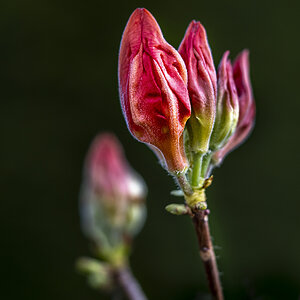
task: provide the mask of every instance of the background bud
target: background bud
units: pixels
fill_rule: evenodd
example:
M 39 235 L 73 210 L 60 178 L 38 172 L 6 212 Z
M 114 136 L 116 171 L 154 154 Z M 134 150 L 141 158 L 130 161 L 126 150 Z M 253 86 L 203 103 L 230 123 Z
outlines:
M 239 117 L 236 129 L 234 133 L 223 148 L 219 150 L 214 154 L 213 159 L 215 164 L 217 165 L 221 163 L 226 155 L 241 144 L 247 138 L 251 131 L 253 127 L 255 118 L 255 104 L 252 91 L 250 78 L 249 65 L 249 54 L 248 50 L 243 50 L 238 56 L 235 61 L 233 65 L 233 75 L 237 90 L 238 95 L 239 107 Z
M 122 109 L 129 129 L 133 136 L 142 142 L 148 143 L 160 151 L 168 170 L 172 172 L 183 172 L 188 165 L 183 146 L 183 131 L 187 120 L 190 116 L 191 111 L 187 87 L 187 72 L 183 61 L 178 52 L 166 42 L 154 17 L 145 9 L 136 9 L 131 16 L 124 31 L 121 43 L 119 57 L 119 90 Z
M 208 43 L 205 30 L 200 22 L 192 21 L 189 26 L 178 50 L 186 65 L 188 73 L 188 89 L 192 105 L 192 115 L 188 122 L 188 127 L 190 139 L 191 150 L 195 152 L 200 152 L 204 153 L 208 151 L 209 142 L 215 118 L 216 110 L 216 73 L 210 49 Z
M 211 137 L 210 146 L 211 151 L 215 151 L 219 149 L 226 143 L 233 133 L 235 131 L 239 115 L 239 108 L 238 97 L 233 77 L 232 67 L 230 62 L 228 59 L 229 51 L 224 53 L 224 54 L 218 69 L 218 81 L 217 104 L 217 109 L 215 122 L 213 130 Z
M 118 247 L 122 248 L 124 243 L 141 229 L 145 219 L 145 210 L 144 199 L 146 195 L 146 188 L 144 183 L 140 176 L 135 173 L 129 166 L 123 154 L 121 146 L 115 137 L 110 134 L 103 134 L 96 137 L 91 146 L 87 156 L 85 164 L 84 177 L 81 194 L 81 212 L 83 229 L 87 236 L 93 240 L 98 246 L 102 253 L 109 255 L 120 256 Z

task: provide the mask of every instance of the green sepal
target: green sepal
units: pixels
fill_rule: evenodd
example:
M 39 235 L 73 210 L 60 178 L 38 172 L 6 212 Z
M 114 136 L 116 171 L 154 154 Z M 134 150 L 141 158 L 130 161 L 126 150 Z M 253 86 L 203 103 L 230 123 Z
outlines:
M 218 107 L 216 118 L 210 142 L 210 148 L 212 151 L 216 151 L 224 146 L 228 140 L 234 132 L 235 131 L 238 119 L 238 110 L 233 109 L 232 107 L 228 107 L 228 106 L 225 100 L 218 102 L 219 106 L 223 105 L 222 106 L 224 107 Z
M 209 144 L 214 122 L 214 120 L 207 119 L 203 118 L 201 119 L 198 117 L 193 113 L 192 113 L 190 118 L 187 123 L 187 128 L 189 136 L 189 145 L 191 152 L 205 154 L 209 149 Z

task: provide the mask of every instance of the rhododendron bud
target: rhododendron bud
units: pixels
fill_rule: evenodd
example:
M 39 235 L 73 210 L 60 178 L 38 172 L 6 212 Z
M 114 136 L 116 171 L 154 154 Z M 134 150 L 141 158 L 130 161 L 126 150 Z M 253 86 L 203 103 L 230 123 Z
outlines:
M 190 116 L 191 110 L 187 87 L 187 72 L 183 61 L 178 52 L 166 42 L 154 17 L 145 9 L 141 8 L 134 11 L 129 20 L 124 31 L 121 43 L 119 57 L 119 90 L 122 109 L 129 129 L 133 136 L 139 140 L 157 148 L 164 159 L 167 169 L 172 172 L 182 172 L 187 168 L 188 164 L 184 151 L 183 138 L 183 131 L 187 120 Z
M 87 156 L 85 171 L 86 175 L 89 179 L 90 184 L 95 193 L 104 198 L 119 202 L 124 199 L 124 201 L 129 201 L 139 199 L 143 199 L 145 195 L 145 187 L 140 177 L 137 176 L 131 169 L 124 155 L 123 150 L 119 142 L 115 136 L 109 133 L 105 133 L 97 136 L 94 140 Z
M 132 170 L 125 159 L 121 146 L 116 138 L 110 134 L 103 134 L 96 137 L 92 144 L 87 156 L 85 164 L 84 179 L 82 190 L 81 201 L 83 228 L 87 235 L 99 244 L 103 248 L 110 248 L 123 242 L 124 235 L 133 236 L 140 228 L 144 221 L 145 215 L 144 199 L 146 195 L 146 188 L 142 178 Z
M 247 137 L 251 131 L 253 127 L 255 118 L 255 104 L 252 92 L 249 70 L 249 52 L 245 50 L 239 54 L 235 61 L 233 65 L 233 75 L 237 90 L 239 103 L 239 116 L 238 123 L 236 129 L 234 133 L 223 148 L 216 152 L 213 157 L 215 164 L 220 164 L 226 155 L 231 151 L 242 143 Z
M 239 108 L 238 97 L 233 77 L 232 67 L 230 62 L 228 59 L 229 51 L 224 53 L 224 54 L 218 69 L 218 82 L 217 103 L 217 107 L 216 118 L 213 130 L 211 137 L 210 148 L 213 151 L 220 149 L 227 141 L 231 136 L 236 128 L 237 123 L 239 114 Z
M 215 119 L 216 111 L 216 73 L 210 49 L 208 43 L 205 30 L 200 22 L 192 21 L 189 26 L 178 50 L 182 57 L 186 65 L 188 73 L 188 89 L 192 105 L 192 115 L 188 122 L 188 127 L 190 142 L 191 151 L 205 153 L 209 150 L 209 143 Z

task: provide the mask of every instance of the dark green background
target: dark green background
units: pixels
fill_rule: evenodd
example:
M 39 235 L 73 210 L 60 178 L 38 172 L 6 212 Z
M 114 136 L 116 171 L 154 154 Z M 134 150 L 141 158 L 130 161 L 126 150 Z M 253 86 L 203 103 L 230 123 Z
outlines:
M 216 250 L 227 299 L 298 299 L 300 292 L 300 209 L 298 176 L 299 160 L 299 52 L 299 1 L 180 1 L 107 1 L 91 0 L 81 1 L 7 0 L 0 3 L 0 36 L 1 156 L 2 183 L 0 204 L 1 222 L 1 299 L 10 299 L 108 299 L 103 295 L 88 288 L 84 279 L 74 271 L 74 263 L 77 257 L 90 254 L 89 244 L 80 231 L 78 211 L 78 194 L 80 185 L 83 159 L 91 140 L 98 132 L 108 130 L 115 132 L 123 142 L 129 162 L 145 179 L 149 187 L 147 223 L 136 241 L 132 263 L 134 271 L 151 300 L 173 300 L 194 299 L 199 289 L 205 295 L 200 299 L 206 299 L 207 287 L 198 254 L 192 225 L 188 218 L 168 215 L 163 209 L 166 204 L 176 200 L 168 194 L 175 187 L 172 178 L 161 168 L 152 152 L 144 145 L 134 140 L 127 130 L 119 105 L 117 79 L 117 57 L 122 32 L 129 16 L 136 7 L 144 6 L 153 13 L 160 25 L 168 42 L 177 48 L 188 24 L 194 18 L 200 20 L 206 27 L 216 66 L 225 50 L 230 49 L 233 57 L 245 47 L 251 50 L 251 74 L 257 106 L 256 126 L 249 140 L 226 159 L 221 169 L 216 170 L 214 184 L 208 191 L 209 205 L 212 211 L 210 221 L 215 244 L 221 247 Z

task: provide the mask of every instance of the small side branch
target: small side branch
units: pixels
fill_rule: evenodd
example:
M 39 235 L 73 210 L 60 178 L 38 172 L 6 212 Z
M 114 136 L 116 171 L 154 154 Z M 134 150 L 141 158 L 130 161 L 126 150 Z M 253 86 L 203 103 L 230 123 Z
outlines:
M 141 286 L 139 284 L 135 278 L 131 271 L 128 267 L 121 267 L 123 268 L 116 269 L 114 273 L 115 279 L 117 283 L 121 288 L 125 295 L 127 296 L 128 300 L 147 300 L 147 298 L 142 290 Z
M 201 258 L 205 268 L 206 275 L 212 295 L 213 295 L 214 299 L 219 300 L 224 300 L 218 269 L 215 255 L 211 239 L 209 227 L 208 222 L 208 218 L 209 210 L 200 210 L 193 212 L 192 220 L 194 225 L 198 241 L 200 253 Z

